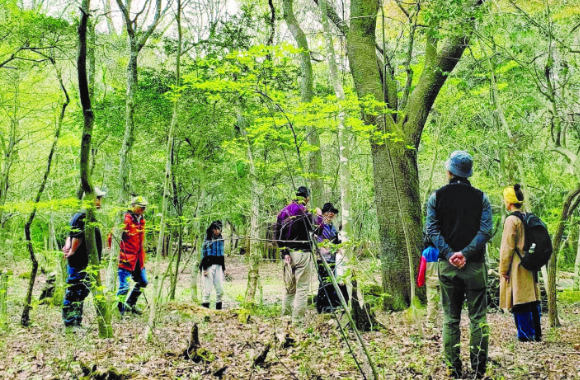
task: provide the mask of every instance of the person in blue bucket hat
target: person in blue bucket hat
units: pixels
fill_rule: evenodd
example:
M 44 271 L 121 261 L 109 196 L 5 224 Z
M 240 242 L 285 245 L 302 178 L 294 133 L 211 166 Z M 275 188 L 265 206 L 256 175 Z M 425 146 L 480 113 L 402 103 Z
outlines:
M 439 252 L 438 263 L 442 306 L 444 313 L 443 333 L 444 355 L 449 374 L 454 378 L 461 378 L 463 374 L 460 352 L 460 321 L 464 300 L 467 300 L 470 322 L 470 359 L 475 378 L 485 378 L 489 336 L 489 329 L 487 323 L 487 304 L 486 300 L 487 274 L 485 263 L 486 245 L 492 235 L 492 213 L 490 201 L 486 194 L 472 186 L 468 178 L 473 175 L 473 157 L 468 153 L 461 150 L 453 151 L 446 163 L 448 184 L 435 191 L 428 200 L 426 226 L 428 235 Z

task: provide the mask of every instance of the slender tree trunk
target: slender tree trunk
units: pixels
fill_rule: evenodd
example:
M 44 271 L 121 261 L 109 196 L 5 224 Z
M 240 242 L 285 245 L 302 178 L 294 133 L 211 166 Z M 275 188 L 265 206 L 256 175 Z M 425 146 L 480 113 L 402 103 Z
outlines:
M 578 246 L 575 260 L 574 271 L 574 277 L 573 290 L 576 291 L 580 291 L 580 233 L 579 235 Z M 580 225 L 579 228 L 580 230 Z
M 562 243 L 562 239 L 565 229 L 567 220 L 577 207 L 580 201 L 580 185 L 575 189 L 570 191 L 567 196 L 564 202 L 558 223 L 556 231 L 553 238 L 553 253 L 547 267 L 547 275 L 548 311 L 549 323 L 551 327 L 557 327 L 561 326 L 558 314 L 557 305 L 557 291 L 556 287 L 557 281 L 557 257 Z
M 166 153 L 166 165 L 164 185 L 163 200 L 161 216 L 159 237 L 157 242 L 156 259 L 155 267 L 158 271 L 160 258 L 162 255 L 169 196 L 169 189 L 171 176 L 173 141 L 173 132 L 176 128 L 178 116 L 178 98 L 175 98 L 173 106 L 173 113 L 168 138 Z M 155 276 L 151 306 L 148 322 L 143 334 L 144 341 L 149 339 L 156 326 L 157 306 L 160 299 L 161 290 L 159 275 L 157 272 Z M 182 32 L 181 17 L 182 13 L 181 0 L 177 0 L 177 8 L 176 19 L 178 31 L 178 47 L 176 59 L 176 87 L 180 86 L 180 64 L 182 41 Z
M 3 223 L 4 219 L 4 207 L 6 203 L 8 191 L 10 186 L 10 171 L 14 162 L 14 157 L 18 141 L 17 132 L 19 129 L 18 113 L 19 105 L 19 101 L 20 71 L 16 74 L 13 110 L 13 117 L 10 118 L 10 125 L 9 136 L 6 142 L 2 145 L 4 158 L 0 178 L 0 223 Z
M 300 55 L 301 74 L 300 78 L 301 98 L 302 102 L 307 103 L 311 102 L 314 94 L 313 85 L 313 73 L 310 55 L 310 50 L 308 45 L 308 41 L 295 16 L 293 10 L 293 0 L 283 0 L 283 4 L 284 18 L 298 46 L 301 50 Z M 312 196 L 311 194 L 311 205 L 323 204 L 324 187 L 323 178 L 321 145 L 318 131 L 314 126 L 307 128 L 307 142 L 317 150 L 309 152 L 309 165 L 308 169 L 311 183 Z
M 91 282 L 91 289 L 97 313 L 97 319 L 100 338 L 111 338 L 113 334 L 111 322 L 111 311 L 108 306 L 108 296 L 103 292 L 100 271 L 100 264 L 97 250 L 95 232 L 95 202 L 96 198 L 90 175 L 90 156 L 92 135 L 94 124 L 94 116 L 91 106 L 91 100 L 89 96 L 86 61 L 87 57 L 87 28 L 90 6 L 90 0 L 83 0 L 81 11 L 82 15 L 78 29 L 79 41 L 79 52 L 77 64 L 80 101 L 82 106 L 84 120 L 80 156 L 80 177 L 87 204 L 85 235 L 85 240 L 90 267 L 95 268 L 90 272 Z
M 340 212 L 342 225 L 342 234 L 345 241 L 352 238 L 352 231 L 350 209 L 350 170 L 349 166 L 350 154 L 349 140 L 350 134 L 344 124 L 345 116 L 345 112 L 341 110 L 338 116 L 339 166 L 339 170 L 341 191 L 341 208 Z M 339 102 L 345 101 L 345 96 L 342 84 L 340 80 L 338 67 L 336 63 L 336 56 L 332 37 L 332 33 L 329 25 L 326 6 L 326 1 L 321 2 L 321 16 L 328 57 L 330 77 L 335 94 Z
M 27 246 L 32 264 L 32 268 L 23 310 L 21 318 L 21 325 L 27 327 L 30 323 L 30 312 L 32 305 L 32 295 L 38 268 L 38 262 L 34 250 L 31 234 L 31 227 L 37 212 L 37 207 L 45 188 L 51 169 L 52 160 L 54 155 L 60 134 L 65 112 L 70 100 L 59 70 L 56 66 L 55 61 L 51 59 L 52 64 L 54 65 L 57 72 L 58 79 L 65 98 L 61 108 L 61 111 L 57 119 L 53 143 L 47 159 L 47 165 L 45 171 L 44 176 L 34 201 L 34 207 L 24 228 Z
M 179 267 L 181 259 L 182 251 L 182 238 L 183 230 L 181 226 L 178 229 L 178 235 L 179 233 L 178 240 L 177 255 L 176 259 L 174 275 L 172 277 L 171 287 L 170 291 L 169 300 L 175 300 L 176 288 L 178 280 L 179 274 Z
M 199 301 L 198 298 L 198 287 L 199 261 L 197 247 L 198 236 L 196 232 L 193 242 L 192 250 L 191 271 L 191 283 L 190 288 L 191 302 L 197 305 Z
M 251 144 L 246 131 L 246 121 L 240 110 L 238 110 L 237 121 L 241 133 L 246 142 L 250 170 L 251 184 L 251 197 L 250 224 L 249 231 L 249 249 L 247 250 L 249 263 L 248 280 L 245 298 L 245 304 L 250 308 L 255 305 L 255 296 L 258 288 L 259 280 L 259 265 L 261 257 L 259 235 L 259 209 L 260 189 L 254 162 Z
M 119 172 L 119 186 L 121 190 L 119 204 L 126 204 L 131 196 L 130 173 L 131 162 L 130 155 L 134 141 L 134 129 L 135 97 L 138 84 L 137 69 L 137 61 L 139 52 L 134 42 L 129 40 L 130 52 L 130 57 L 127 66 L 127 82 L 126 99 L 125 122 L 125 132 L 120 153 Z
M 8 310 L 7 306 L 8 294 L 9 282 L 11 274 L 8 270 L 4 268 L 4 269 L 0 270 L 0 321 L 4 321 L 7 315 L 7 310 Z
M 103 0 L 104 4 L 106 22 L 107 22 L 108 33 L 111 35 L 113 34 L 117 34 L 117 32 L 112 19 L 111 10 L 111 0 Z

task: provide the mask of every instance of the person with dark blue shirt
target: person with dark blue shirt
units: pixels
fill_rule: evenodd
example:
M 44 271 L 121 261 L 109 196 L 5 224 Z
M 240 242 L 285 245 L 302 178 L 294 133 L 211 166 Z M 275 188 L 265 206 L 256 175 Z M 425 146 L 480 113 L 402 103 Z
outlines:
M 89 260 L 85 238 L 85 231 L 86 209 L 75 214 L 72 218 L 70 224 L 70 232 L 65 245 L 63 248 L 64 256 L 67 260 L 67 287 L 64 298 L 62 309 L 62 316 L 65 327 L 80 327 L 82 323 L 84 301 L 90 292 L 90 279 L 86 270 Z M 100 262 L 102 251 L 102 240 L 99 228 L 95 226 L 95 236 L 97 252 Z M 95 187 L 95 194 L 96 196 L 95 207 L 100 210 L 102 203 L 102 199 L 106 193 Z

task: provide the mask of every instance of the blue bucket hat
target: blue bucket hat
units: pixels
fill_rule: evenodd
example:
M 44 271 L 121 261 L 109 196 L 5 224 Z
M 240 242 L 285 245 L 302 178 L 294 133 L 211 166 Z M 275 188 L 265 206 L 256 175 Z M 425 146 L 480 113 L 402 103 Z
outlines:
M 464 178 L 470 177 L 473 173 L 472 169 L 473 165 L 473 159 L 471 155 L 465 151 L 457 150 L 452 152 L 449 158 L 446 162 L 446 169 L 450 172 L 456 176 Z

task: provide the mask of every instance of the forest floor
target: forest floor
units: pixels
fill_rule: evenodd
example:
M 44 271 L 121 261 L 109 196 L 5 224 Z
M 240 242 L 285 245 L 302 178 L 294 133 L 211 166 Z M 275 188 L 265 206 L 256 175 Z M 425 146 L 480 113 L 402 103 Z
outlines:
M 189 303 L 190 268 L 180 275 L 176 301 L 163 304 L 153 339 L 147 343 L 139 339 L 147 320 L 146 315 L 121 319 L 116 311 L 113 317 L 114 339 L 98 340 L 94 308 L 90 295 L 85 304 L 84 329 L 70 333 L 63 330 L 59 307 L 38 304 L 32 312 L 33 326 L 24 329 L 19 324 L 26 281 L 15 274 L 10 288 L 8 319 L 0 327 L 0 379 L 83 379 L 81 363 L 105 372 L 111 367 L 126 375 L 115 378 L 147 379 L 363 379 L 331 316 L 318 316 L 313 306 L 309 307 L 305 327 L 292 328 L 279 315 L 283 289 L 280 264 L 264 263 L 260 269 L 263 305 L 249 317 L 238 305 L 246 287 L 247 267 L 237 258 L 227 260 L 228 271 L 234 279 L 225 286 L 225 311 L 202 309 Z M 488 373 L 490 379 L 580 379 L 580 352 L 573 347 L 580 343 L 580 303 L 576 294 L 560 307 L 561 328 L 549 330 L 544 322 L 544 341 L 540 343 L 517 343 L 511 313 L 489 313 L 488 320 L 490 327 L 490 362 Z M 377 312 L 377 318 L 385 326 L 382 330 L 363 334 L 382 379 L 447 379 L 441 355 L 441 336 L 439 329 L 426 330 L 426 336 L 423 340 L 406 312 L 394 313 Z M 201 345 L 213 355 L 208 362 L 195 363 L 177 357 L 187 346 L 193 323 L 198 323 Z M 465 313 L 462 322 L 462 354 L 465 368 L 468 362 L 468 319 Z M 297 342 L 294 347 L 282 348 L 277 343 L 276 332 L 288 332 Z M 263 366 L 253 366 L 254 359 L 271 343 L 272 347 Z M 34 290 L 36 300 L 46 277 L 41 275 Z M 348 332 L 348 340 L 353 350 L 358 353 L 353 334 Z M 147 309 L 146 300 L 142 297 L 139 305 Z M 213 375 L 225 367 L 222 377 Z M 152 291 L 149 287 L 145 295 L 151 299 Z

